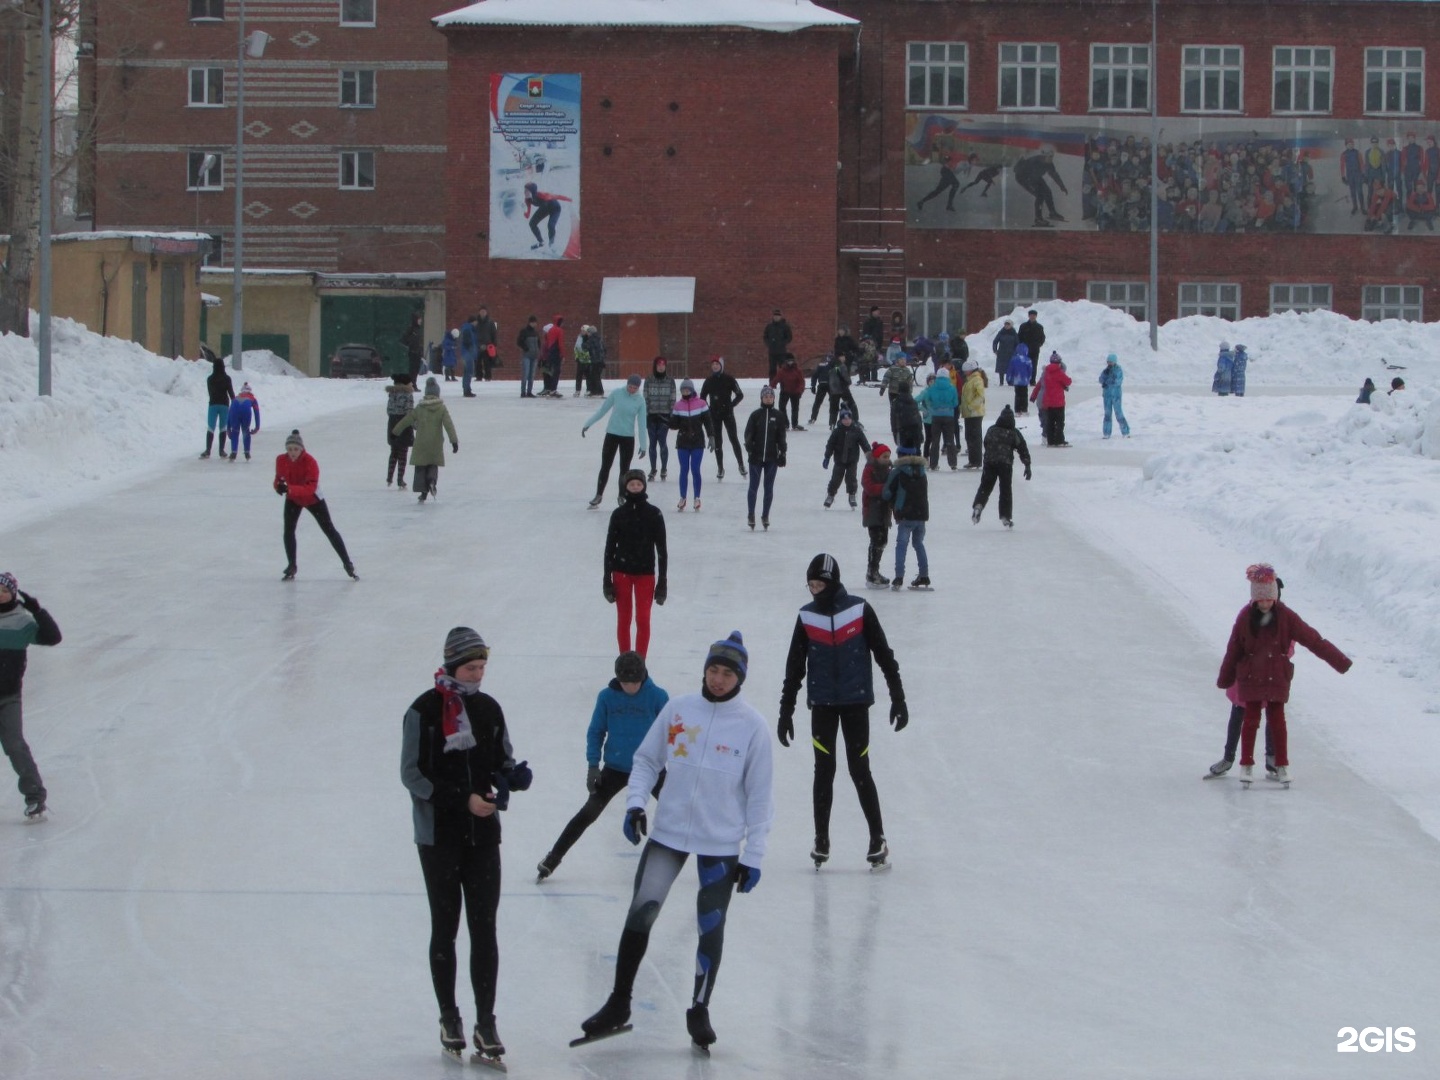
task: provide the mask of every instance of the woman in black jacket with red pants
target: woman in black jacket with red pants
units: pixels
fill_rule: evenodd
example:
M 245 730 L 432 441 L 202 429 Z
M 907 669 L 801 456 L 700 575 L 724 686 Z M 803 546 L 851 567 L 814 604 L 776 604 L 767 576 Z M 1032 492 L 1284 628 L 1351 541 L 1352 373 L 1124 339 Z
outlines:
M 411 795 L 414 831 L 431 914 L 429 957 L 433 986 L 440 1009 L 441 1048 L 458 1058 L 465 1047 L 463 1022 L 455 1000 L 457 962 L 455 942 L 463 903 L 471 945 L 470 975 L 477 1011 L 472 1040 L 479 1054 L 497 1063 L 505 1050 L 497 1032 L 494 1013 L 498 967 L 496 920 L 501 884 L 499 811 L 507 808 L 510 791 L 528 789 L 533 775 L 526 762 L 514 762 L 503 712 L 496 701 L 479 690 L 488 659 L 488 648 L 476 630 L 459 626 L 446 635 L 442 668 L 435 673 L 435 686 L 417 697 L 404 716 L 401 779 Z

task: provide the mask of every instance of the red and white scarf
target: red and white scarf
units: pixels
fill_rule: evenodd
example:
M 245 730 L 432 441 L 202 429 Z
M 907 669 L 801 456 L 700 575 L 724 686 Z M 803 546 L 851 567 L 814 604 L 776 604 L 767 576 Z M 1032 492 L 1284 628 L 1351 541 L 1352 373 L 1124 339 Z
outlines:
M 442 698 L 442 727 L 445 738 L 444 752 L 467 750 L 477 745 L 464 704 L 463 696 L 478 693 L 479 685 L 463 683 L 450 676 L 441 668 L 435 673 L 435 685 Z

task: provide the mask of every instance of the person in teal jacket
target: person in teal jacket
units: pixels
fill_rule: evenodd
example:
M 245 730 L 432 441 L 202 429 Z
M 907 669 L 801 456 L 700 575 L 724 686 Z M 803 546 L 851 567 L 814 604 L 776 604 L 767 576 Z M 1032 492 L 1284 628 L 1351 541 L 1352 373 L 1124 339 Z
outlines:
M 1123 370 L 1119 364 L 1117 354 L 1111 352 L 1106 359 L 1106 364 L 1099 376 L 1099 382 L 1102 388 L 1104 415 L 1102 429 L 1103 439 L 1110 439 L 1112 434 L 1112 415 L 1119 423 L 1122 436 L 1128 438 L 1131 433 L 1122 409 Z
M 545 880 L 557 869 L 565 855 L 589 826 L 595 822 L 615 795 L 626 790 L 633 764 L 633 754 L 668 701 L 669 695 L 649 677 L 643 656 L 636 651 L 627 651 L 617 657 L 614 668 L 615 676 L 598 694 L 587 734 L 586 746 L 588 799 L 566 826 L 550 850 L 537 866 L 537 883 Z M 663 770 L 652 792 L 657 799 L 664 780 Z
M 947 372 L 941 371 L 919 396 L 923 399 L 922 410 L 928 410 L 931 418 L 925 448 L 928 467 L 931 471 L 937 470 L 942 446 L 951 469 L 955 470 L 958 451 L 958 432 L 956 415 L 960 402 L 958 390 Z
M 620 475 L 622 480 L 635 455 L 638 435 L 638 452 L 643 457 L 647 451 L 647 415 L 645 397 L 641 390 L 643 379 L 639 374 L 632 374 L 624 386 L 610 392 L 600 407 L 586 422 L 582 429 L 582 437 L 609 411 L 610 415 L 602 448 L 602 459 L 594 497 L 589 504 L 592 509 L 600 505 L 611 468 L 617 453 L 620 455 Z

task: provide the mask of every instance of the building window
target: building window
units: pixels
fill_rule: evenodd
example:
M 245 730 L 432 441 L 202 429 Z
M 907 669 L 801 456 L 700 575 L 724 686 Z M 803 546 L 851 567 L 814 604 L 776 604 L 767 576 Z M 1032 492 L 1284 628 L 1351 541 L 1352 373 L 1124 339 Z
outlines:
M 1179 287 L 1179 316 L 1207 315 L 1237 322 L 1240 317 L 1240 286 L 1236 284 L 1204 283 L 1182 283 Z
M 1091 45 L 1091 90 L 1090 107 L 1092 111 L 1148 111 L 1150 107 L 1149 87 L 1150 81 L 1149 47 L 1130 45 Z
M 1270 290 L 1270 313 L 1275 314 L 1286 311 L 1303 312 L 1317 310 L 1332 310 L 1332 290 L 1329 284 L 1272 284 Z
M 908 85 L 907 104 L 912 107 L 953 108 L 963 109 L 967 107 L 967 95 L 968 45 L 961 43 L 911 42 L 908 47 L 907 81 Z
M 202 266 L 211 267 L 217 267 L 225 265 L 226 241 L 224 234 L 212 233 L 209 236 L 209 243 L 202 259 Z
M 1395 319 L 1409 321 L 1423 321 L 1422 287 L 1407 285 L 1371 285 L 1364 287 L 1361 318 L 1371 322 L 1386 319 Z
M 998 318 L 1010 316 L 1016 308 L 1027 308 L 1042 300 L 1052 300 L 1056 298 L 1056 287 L 1054 281 L 1033 280 L 997 280 L 995 288 L 995 306 L 994 315 Z
M 222 67 L 199 67 L 189 69 L 189 105 L 193 107 L 219 107 L 224 105 L 224 72 Z
M 1120 282 L 1090 281 L 1087 286 L 1087 297 L 1089 301 L 1125 312 L 1138 321 L 1147 321 L 1149 317 L 1148 308 L 1148 285 L 1143 282 Z
M 191 21 L 212 20 L 224 20 L 224 0 L 190 0 L 189 8 L 190 12 L 189 17 Z
M 188 156 L 187 191 L 216 191 L 223 190 L 223 156 L 219 152 L 205 151 L 189 151 Z
M 1331 48 L 1293 47 L 1275 47 L 1274 52 L 1272 110 L 1277 113 L 1303 113 L 1328 114 L 1331 110 L 1331 91 L 1333 75 L 1333 61 Z
M 1366 71 L 1365 112 L 1375 114 L 1419 114 L 1423 112 L 1423 88 L 1424 54 L 1423 49 L 1367 48 L 1365 52 Z
M 340 25 L 367 26 L 374 26 L 376 21 L 375 8 L 375 0 L 341 0 Z
M 1187 112 L 1215 112 L 1238 113 L 1242 108 L 1243 49 L 1238 46 L 1186 46 L 1183 50 L 1182 81 L 1182 109 Z
M 341 70 L 340 75 L 340 106 L 348 108 L 375 108 L 375 71 L 367 69 L 358 70 Z
M 375 188 L 375 156 L 373 151 L 345 151 L 340 153 L 340 176 L 339 185 L 342 190 L 370 190 Z
M 966 325 L 966 282 L 962 279 L 908 279 L 907 284 L 907 331 L 913 336 L 924 335 L 934 340 L 942 331 L 955 335 L 964 335 Z
M 1053 44 L 1000 44 L 1000 84 L 999 105 L 1001 109 L 1058 109 L 1059 66 L 1058 46 Z

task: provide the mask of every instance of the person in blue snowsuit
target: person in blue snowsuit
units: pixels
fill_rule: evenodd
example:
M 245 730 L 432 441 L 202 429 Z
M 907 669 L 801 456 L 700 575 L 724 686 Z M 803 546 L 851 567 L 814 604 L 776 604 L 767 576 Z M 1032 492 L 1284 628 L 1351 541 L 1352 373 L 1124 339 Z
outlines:
M 1030 381 L 1033 374 L 1033 366 L 1027 345 L 1021 343 L 1016 345 L 1008 363 L 1005 374 L 1005 381 L 1014 388 L 1015 397 L 1013 410 L 1016 416 L 1026 415 L 1028 411 L 1028 398 Z
M 462 365 L 462 397 L 475 397 L 471 385 L 476 372 L 476 365 L 479 353 L 479 340 L 477 328 L 480 316 L 476 314 L 469 317 L 460 327 L 459 354 Z
M 1117 354 L 1111 352 L 1106 359 L 1106 364 L 1099 376 L 1104 406 L 1104 416 L 1102 430 L 1103 438 L 1110 439 L 1112 434 L 1112 414 L 1119 424 L 1122 436 L 1129 438 L 1130 430 L 1122 409 L 1123 370 L 1119 364 Z
M 1228 342 L 1222 341 L 1219 347 L 1216 370 L 1212 382 L 1212 391 L 1220 396 L 1228 396 L 1231 391 L 1234 358 Z
M 228 433 L 230 444 L 229 459 L 235 461 L 237 454 L 237 444 L 242 434 L 246 460 L 251 460 L 251 435 L 260 431 L 260 409 L 249 383 L 242 384 L 240 392 L 230 403 L 228 413 Z
M 1234 348 L 1232 360 L 1230 390 L 1236 396 L 1244 396 L 1246 384 L 1246 370 L 1248 363 L 1248 357 L 1245 345 L 1237 344 Z

